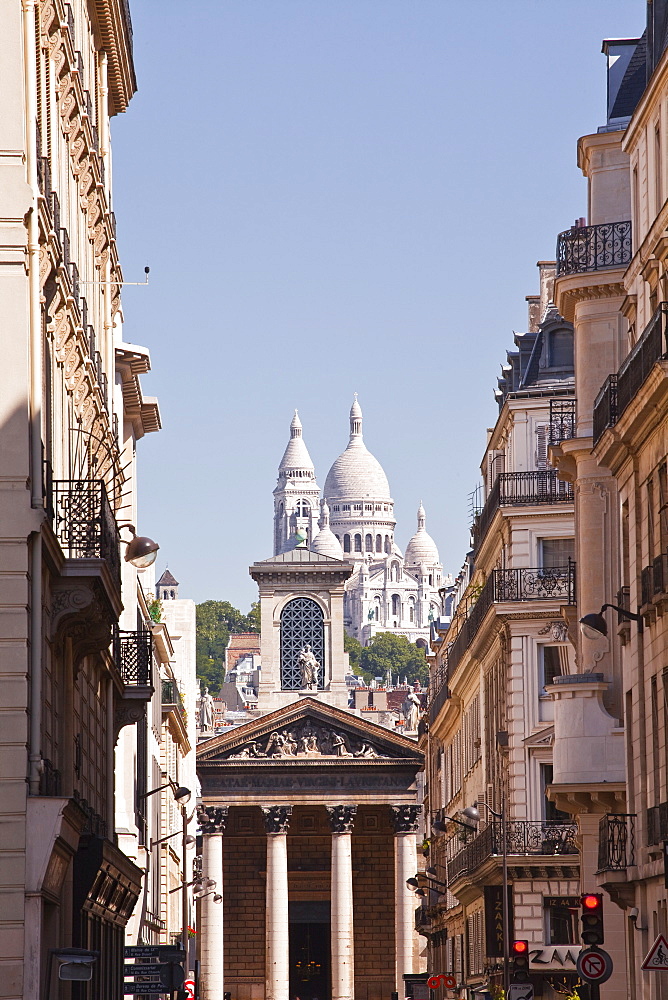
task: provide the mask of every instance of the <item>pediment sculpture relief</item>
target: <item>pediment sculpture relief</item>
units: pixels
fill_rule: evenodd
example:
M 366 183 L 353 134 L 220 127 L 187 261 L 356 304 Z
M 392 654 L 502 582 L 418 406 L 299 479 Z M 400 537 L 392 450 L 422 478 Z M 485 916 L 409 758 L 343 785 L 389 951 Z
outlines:
M 268 737 L 249 741 L 237 752 L 230 754 L 228 759 L 235 760 L 264 759 L 283 759 L 336 758 L 376 759 L 389 757 L 369 743 L 347 733 L 316 724 L 307 719 L 290 726 L 273 731 Z

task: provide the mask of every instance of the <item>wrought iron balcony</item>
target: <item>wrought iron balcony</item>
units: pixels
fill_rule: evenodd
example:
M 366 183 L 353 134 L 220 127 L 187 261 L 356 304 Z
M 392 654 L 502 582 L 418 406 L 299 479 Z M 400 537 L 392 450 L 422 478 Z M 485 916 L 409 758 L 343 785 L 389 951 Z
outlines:
M 557 445 L 566 440 L 572 439 L 575 435 L 576 399 L 565 400 L 553 399 L 550 403 L 550 430 L 549 441 L 551 445 Z
M 594 446 L 607 428 L 614 426 L 618 418 L 617 383 L 617 374 L 611 374 L 605 381 L 594 402 L 593 415 L 593 440 Z
M 595 400 L 593 415 L 593 439 L 595 445 L 606 429 L 616 424 L 639 391 L 649 375 L 655 363 L 662 360 L 668 360 L 668 302 L 662 302 L 657 309 L 637 342 L 620 367 L 616 375 L 609 376 Z
M 635 814 L 608 814 L 601 818 L 599 825 L 598 871 L 623 870 L 635 864 Z
M 630 263 L 632 255 L 632 229 L 630 220 L 584 227 L 574 227 L 559 234 L 557 246 L 557 276 L 597 271 L 609 268 L 625 267 Z
M 561 603 L 571 605 L 576 604 L 576 563 L 570 560 L 566 566 L 546 568 L 523 568 L 493 571 L 480 591 L 478 599 L 447 652 L 447 676 L 452 677 L 464 654 L 473 641 L 489 608 L 496 603 L 557 600 Z
M 508 821 L 507 826 L 507 856 L 535 856 L 576 855 L 578 851 L 576 840 L 577 824 L 565 824 L 554 822 L 526 821 Z M 475 837 L 447 863 L 449 883 L 464 873 L 472 873 L 491 857 L 503 855 L 502 829 L 500 821 L 494 821 Z
M 152 687 L 152 636 L 149 630 L 127 631 L 114 627 L 114 658 L 121 677 L 126 687 Z
M 474 549 L 478 548 L 486 534 L 498 508 L 504 506 L 550 505 L 573 502 L 573 485 L 558 479 L 555 469 L 537 471 L 502 473 L 497 476 L 483 508 L 473 527 L 473 535 Z
M 52 500 L 48 508 L 53 511 L 53 530 L 68 559 L 101 559 L 106 562 L 115 581 L 120 589 L 120 542 L 118 530 L 112 509 L 107 497 L 105 486 L 102 480 L 81 481 L 59 480 L 53 482 Z

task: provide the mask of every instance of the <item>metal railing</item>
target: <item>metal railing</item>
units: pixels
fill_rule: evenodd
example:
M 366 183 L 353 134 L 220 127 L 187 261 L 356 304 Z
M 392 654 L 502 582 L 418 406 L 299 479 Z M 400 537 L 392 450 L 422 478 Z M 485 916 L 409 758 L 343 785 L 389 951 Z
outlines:
M 628 611 L 630 611 L 630 586 L 624 586 L 617 592 L 616 599 L 616 603 L 618 607 Z M 618 611 L 617 614 L 617 619 L 618 625 L 626 624 L 630 624 L 630 620 Z
M 561 400 L 553 399 L 550 402 L 550 424 L 549 441 L 551 445 L 558 445 L 562 441 L 572 439 L 575 435 L 576 399 Z
M 559 234 L 557 245 L 557 276 L 595 271 L 616 267 L 625 267 L 630 263 L 632 255 L 632 225 L 630 220 L 583 227 L 574 227 Z
M 53 512 L 53 529 L 67 557 L 71 559 L 102 559 L 106 561 L 113 576 L 120 588 L 120 544 L 119 533 L 112 509 L 107 497 L 103 480 L 59 480 L 54 481 L 51 508 Z
M 526 821 L 507 821 L 507 855 L 512 856 L 540 856 L 575 855 L 579 852 L 576 841 L 577 824 L 565 824 L 556 822 Z M 472 840 L 447 863 L 449 882 L 464 873 L 474 871 L 489 858 L 503 855 L 502 825 L 500 821 L 494 821 Z
M 595 400 L 593 410 L 593 443 L 596 444 L 606 429 L 613 426 L 618 418 L 617 374 L 610 374 L 604 383 Z
M 136 686 L 147 687 L 152 685 L 152 636 L 149 630 L 127 631 L 114 627 L 113 645 L 114 649 L 114 658 L 123 682 L 129 686 Z
M 497 476 L 481 512 L 473 526 L 473 536 L 474 548 L 478 547 L 484 538 L 498 508 L 504 506 L 550 505 L 564 503 L 572 503 L 574 497 L 572 484 L 558 479 L 556 469 L 534 471 L 502 473 Z
M 447 676 L 452 677 L 466 650 L 472 643 L 489 609 L 493 604 L 519 601 L 556 600 L 569 605 L 576 605 L 576 562 L 569 560 L 566 566 L 537 568 L 498 569 L 491 572 L 467 618 L 462 624 L 459 632 L 447 651 Z
M 622 870 L 635 864 L 635 814 L 608 814 L 600 818 L 599 830 L 598 871 Z
M 653 559 L 652 566 L 653 595 L 655 596 L 666 593 L 668 589 L 668 553 L 663 553 Z

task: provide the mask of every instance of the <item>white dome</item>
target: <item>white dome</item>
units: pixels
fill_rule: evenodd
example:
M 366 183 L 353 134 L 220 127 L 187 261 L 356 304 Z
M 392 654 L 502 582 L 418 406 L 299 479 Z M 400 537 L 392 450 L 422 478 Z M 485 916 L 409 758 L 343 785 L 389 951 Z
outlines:
M 404 560 L 406 566 L 417 566 L 423 564 L 431 566 L 439 565 L 439 555 L 437 547 L 434 541 L 425 529 L 426 517 L 424 508 L 421 503 L 418 512 L 418 529 L 407 544 Z
M 364 445 L 362 434 L 362 413 L 356 395 L 350 413 L 350 423 L 351 427 L 350 438 L 347 448 L 334 462 L 328 473 L 325 484 L 324 493 L 328 501 L 336 501 L 362 499 L 367 497 L 385 501 L 391 500 L 388 480 L 380 464 Z
M 319 554 L 342 560 L 344 558 L 341 545 L 336 536 L 331 530 L 329 524 L 329 508 L 325 499 L 321 500 L 321 509 L 320 530 L 313 540 L 310 546 L 311 550 Z
M 279 466 L 279 475 L 288 476 L 297 472 L 307 473 L 307 478 L 315 478 L 309 474 L 314 473 L 314 467 L 302 435 L 302 426 L 296 409 L 290 427 L 291 436 Z

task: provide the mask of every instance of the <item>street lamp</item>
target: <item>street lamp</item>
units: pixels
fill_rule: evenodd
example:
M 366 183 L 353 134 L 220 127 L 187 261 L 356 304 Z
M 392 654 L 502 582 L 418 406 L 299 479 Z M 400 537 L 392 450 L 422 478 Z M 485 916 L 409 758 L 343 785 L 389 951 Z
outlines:
M 172 790 L 176 802 L 180 805 L 186 805 L 190 800 L 192 795 L 191 790 L 183 786 L 178 786 L 172 779 L 166 784 L 143 794 L 139 798 L 144 799 L 168 788 Z
M 610 603 L 606 603 L 602 605 L 599 613 L 593 613 L 587 614 L 579 620 L 582 633 L 586 638 L 594 640 L 607 636 L 608 626 L 603 614 L 606 609 L 610 608 L 625 616 L 625 617 L 638 623 L 638 631 L 642 631 L 643 625 L 643 620 L 642 615 L 629 611 L 626 609 Z
M 166 841 L 176 836 L 182 835 L 182 831 L 180 830 L 174 832 L 159 839 L 150 841 L 149 850 L 152 850 L 153 847 Z M 184 844 L 188 849 L 196 845 L 196 837 L 189 835 L 184 838 Z
M 463 827 L 468 830 L 474 831 L 475 827 L 470 824 L 464 823 L 456 818 L 445 815 L 432 821 L 432 826 L 435 831 L 439 833 L 445 833 L 447 828 L 444 820 L 451 822 Z M 461 814 L 466 815 L 466 810 Z
M 503 968 L 504 994 L 507 998 L 509 994 L 509 940 L 510 936 L 509 917 L 507 845 L 507 826 L 505 802 L 502 796 L 501 810 L 497 812 L 485 802 L 480 803 L 488 810 L 490 814 L 501 821 L 502 861 L 502 906 L 503 928 Z M 473 805 L 466 808 L 462 811 L 462 815 L 477 825 L 481 818 L 478 808 L 479 804 L 476 800 Z
M 120 539 L 127 546 L 127 548 L 124 559 L 139 569 L 145 569 L 155 562 L 159 548 L 159 544 L 147 536 L 138 536 L 134 525 L 127 523 L 118 526 L 119 531 L 125 527 L 131 532 L 132 536 L 131 540 Z

